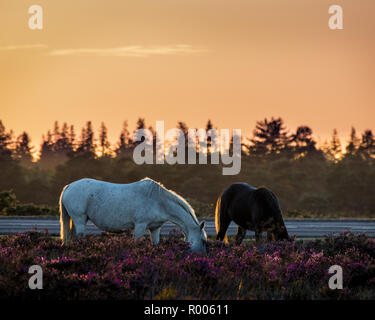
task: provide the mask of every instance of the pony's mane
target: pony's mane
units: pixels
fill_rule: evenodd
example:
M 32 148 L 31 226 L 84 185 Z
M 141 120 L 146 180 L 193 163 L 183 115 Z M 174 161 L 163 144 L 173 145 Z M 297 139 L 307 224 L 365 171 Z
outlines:
M 183 208 L 186 212 L 190 214 L 194 221 L 199 225 L 199 222 L 195 214 L 194 210 L 186 200 L 182 197 L 172 190 L 168 189 L 160 183 L 150 178 L 146 177 L 140 181 L 143 182 L 147 184 L 150 197 L 156 193 L 158 196 L 160 193 L 164 193 L 163 194 Z

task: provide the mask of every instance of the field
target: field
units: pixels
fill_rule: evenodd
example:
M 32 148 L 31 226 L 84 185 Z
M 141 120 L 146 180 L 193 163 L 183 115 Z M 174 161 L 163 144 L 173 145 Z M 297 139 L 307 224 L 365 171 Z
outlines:
M 375 299 L 375 240 L 362 235 L 347 233 L 313 240 L 288 242 L 264 242 L 257 244 L 249 240 L 238 247 L 232 244 L 227 246 L 216 241 L 209 240 L 207 257 L 189 253 L 189 248 L 178 233 L 173 233 L 168 237 L 163 237 L 159 246 L 153 246 L 147 237 L 135 243 L 130 234 L 116 235 L 105 234 L 101 237 L 87 236 L 67 246 L 62 246 L 60 240 L 45 233 L 28 232 L 23 234 L 4 236 L 0 237 L 0 298 L 43 299 L 183 299 L 351 299 Z M 38 263 L 43 269 L 43 290 L 32 290 L 28 288 L 29 277 L 28 268 Z M 343 269 L 343 290 L 331 290 L 328 286 L 330 275 L 327 270 L 333 265 L 340 265 Z

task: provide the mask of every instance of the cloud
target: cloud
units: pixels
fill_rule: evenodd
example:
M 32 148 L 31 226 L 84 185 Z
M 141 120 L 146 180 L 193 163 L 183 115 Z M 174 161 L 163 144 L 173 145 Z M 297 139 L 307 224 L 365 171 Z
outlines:
M 43 44 L 31 44 L 29 45 L 11 45 L 0 47 L 0 51 L 9 51 L 20 50 L 37 49 L 44 49 L 48 48 L 48 46 Z
M 96 56 L 139 57 L 146 57 L 158 55 L 169 55 L 190 54 L 194 54 L 204 52 L 208 51 L 204 49 L 193 48 L 192 46 L 183 44 L 177 44 L 179 45 L 157 46 L 149 46 L 149 47 L 137 45 L 120 47 L 110 48 L 90 48 L 68 49 L 59 49 L 50 51 L 47 55 L 56 56 L 66 56 L 70 55 L 79 56 Z

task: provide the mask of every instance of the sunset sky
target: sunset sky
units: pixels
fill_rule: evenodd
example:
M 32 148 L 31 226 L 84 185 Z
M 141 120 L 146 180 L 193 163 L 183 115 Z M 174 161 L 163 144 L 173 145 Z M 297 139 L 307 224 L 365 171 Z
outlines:
M 293 132 L 298 125 L 311 125 L 315 137 L 323 140 L 329 137 L 334 127 L 345 140 L 354 125 L 359 133 L 368 128 L 375 129 L 375 18 L 375 1 L 371 0 L 183 0 L 71 0 L 59 1 L 1 0 L 0 8 L 0 118 L 8 129 L 13 129 L 18 136 L 25 129 L 31 136 L 33 145 L 39 146 L 42 134 L 53 127 L 54 120 L 75 125 L 77 133 L 87 120 L 92 120 L 96 130 L 103 120 L 109 129 L 109 137 L 113 143 L 117 140 L 124 120 L 128 120 L 132 131 L 138 116 L 146 118 L 147 125 L 155 126 L 155 120 L 164 120 L 166 129 L 174 127 L 179 120 L 185 121 L 189 127 L 203 128 L 209 117 L 218 128 L 240 128 L 246 136 L 251 133 L 257 120 L 272 116 L 284 118 L 287 127 Z M 328 28 L 328 7 L 334 3 L 344 8 L 344 30 L 333 31 Z M 30 30 L 28 26 L 28 7 L 33 4 L 42 5 L 44 12 L 44 30 Z

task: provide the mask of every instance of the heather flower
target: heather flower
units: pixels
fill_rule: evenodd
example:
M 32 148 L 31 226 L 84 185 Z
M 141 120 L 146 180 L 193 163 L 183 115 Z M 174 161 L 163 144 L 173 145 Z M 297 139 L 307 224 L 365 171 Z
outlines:
M 45 233 L 30 232 L 22 234 L 0 237 L 0 297 L 13 297 L 38 299 L 187 299 L 368 299 L 375 296 L 375 241 L 363 235 L 357 235 L 347 232 L 320 240 L 285 242 L 243 243 L 239 246 L 233 245 L 226 246 L 216 241 L 209 241 L 210 250 L 207 256 L 191 253 L 188 246 L 179 235 L 163 238 L 158 246 L 153 246 L 147 238 L 137 242 L 129 235 L 113 235 L 105 234 L 100 237 L 88 236 L 68 246 L 61 246 L 60 240 L 50 237 Z M 43 268 L 44 289 L 32 293 L 25 285 L 29 278 L 28 267 L 37 263 Z M 335 263 L 343 267 L 344 290 L 334 292 L 328 288 L 328 268 Z

